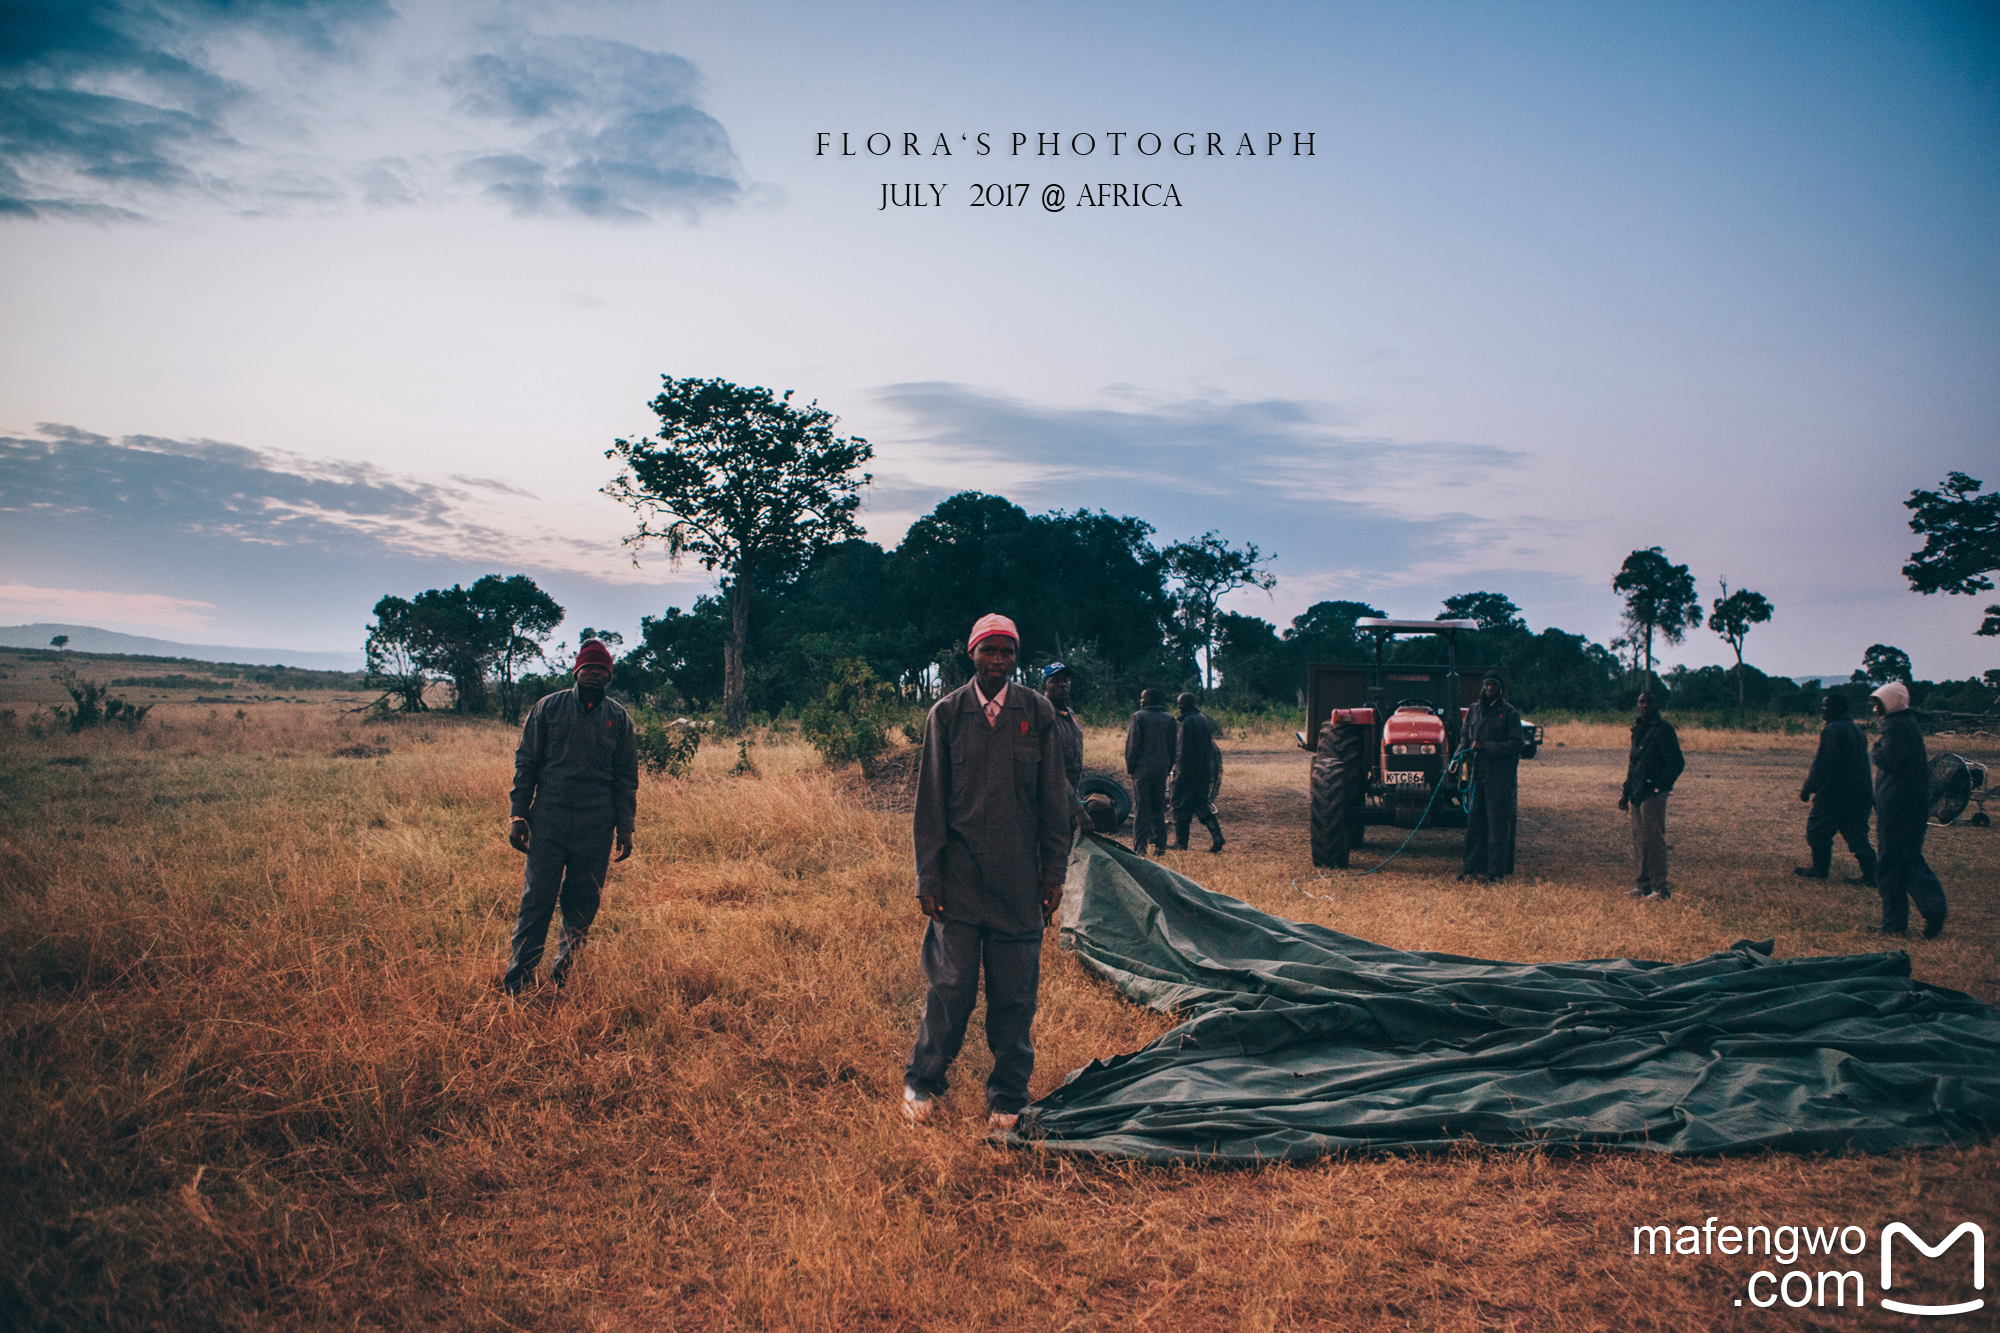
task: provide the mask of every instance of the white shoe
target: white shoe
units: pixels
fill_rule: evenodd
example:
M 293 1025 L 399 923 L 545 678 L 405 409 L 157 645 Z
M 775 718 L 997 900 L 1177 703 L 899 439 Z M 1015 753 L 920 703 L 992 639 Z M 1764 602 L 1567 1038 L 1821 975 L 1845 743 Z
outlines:
M 906 1085 L 904 1090 L 902 1108 L 905 1118 L 910 1122 L 920 1124 L 928 1120 L 934 1111 L 936 1104 L 935 1098 Z
M 995 1111 L 989 1114 L 987 1125 L 989 1133 L 996 1134 L 1004 1133 L 1014 1129 L 1019 1119 L 1018 1113 L 1007 1113 Z

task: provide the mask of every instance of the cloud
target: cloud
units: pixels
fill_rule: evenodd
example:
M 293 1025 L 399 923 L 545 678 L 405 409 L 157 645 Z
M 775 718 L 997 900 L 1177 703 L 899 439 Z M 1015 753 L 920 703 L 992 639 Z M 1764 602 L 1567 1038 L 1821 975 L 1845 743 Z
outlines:
M 449 5 L 425 11 L 449 30 L 441 39 L 379 0 L 130 0 L 111 4 L 52 4 L 30 9 L 0 39 L 0 218 L 125 221 L 208 207 L 264 216 L 412 206 L 473 194 L 523 215 L 564 215 L 629 222 L 732 205 L 748 189 L 725 128 L 698 106 L 699 72 L 685 58 L 600 38 L 536 34 L 477 25 Z
M 183 631 L 204 629 L 217 608 L 210 602 L 159 595 L 103 590 L 44 588 L 18 583 L 0 583 L 0 619 L 20 618 L 29 621 L 108 621 Z
M 1488 486 L 1525 465 L 1527 454 L 1477 443 L 1396 441 L 1341 432 L 1353 417 L 1338 405 L 1301 400 L 1151 399 L 1128 386 L 1116 386 L 1114 408 L 1045 406 L 951 382 L 890 384 L 877 392 L 881 403 L 909 424 L 898 440 L 877 439 L 885 472 L 894 476 L 893 506 L 914 508 L 968 487 L 1002 494 L 1030 508 L 1094 508 L 1144 516 L 1170 541 L 1212 530 L 1280 553 L 1287 575 L 1327 586 L 1378 588 L 1426 578 L 1438 569 L 1467 568 L 1507 539 L 1521 520 L 1467 512 L 1468 490 Z
M 1444 442 L 1406 442 L 1337 433 L 1352 417 L 1337 405 L 1290 399 L 1238 400 L 1184 399 L 1124 408 L 1064 408 L 1035 404 L 953 383 L 894 384 L 877 391 L 881 402 L 914 423 L 920 438 L 940 453 L 1008 461 L 1028 471 L 1037 484 L 1073 484 L 1080 481 L 1127 481 L 1209 495 L 1239 495 L 1292 508 L 1361 496 L 1469 485 L 1522 466 L 1528 455 L 1490 445 Z M 1143 397 L 1128 386 L 1116 386 L 1108 396 L 1144 403 Z
M 471 116 L 500 123 L 517 136 L 514 152 L 477 156 L 459 166 L 458 175 L 521 214 L 570 212 L 592 217 L 641 220 L 652 211 L 695 212 L 706 206 L 737 201 L 743 191 L 726 131 L 693 103 L 700 77 L 688 60 L 604 39 L 558 36 L 516 39 L 503 49 L 482 52 L 457 62 L 445 80 L 458 93 L 457 108 Z
M 36 438 L 0 437 L 0 510 L 12 528 L 30 524 L 42 532 L 93 533 L 95 542 L 128 544 L 155 537 L 204 538 L 252 548 L 298 548 L 353 558 L 400 557 L 510 563 L 573 571 L 611 582 L 629 577 L 630 558 L 612 541 L 580 539 L 551 525 L 572 515 L 506 483 L 466 477 L 459 486 L 393 475 L 371 464 L 310 457 L 211 440 L 129 435 L 116 440 L 63 424 L 41 423 Z

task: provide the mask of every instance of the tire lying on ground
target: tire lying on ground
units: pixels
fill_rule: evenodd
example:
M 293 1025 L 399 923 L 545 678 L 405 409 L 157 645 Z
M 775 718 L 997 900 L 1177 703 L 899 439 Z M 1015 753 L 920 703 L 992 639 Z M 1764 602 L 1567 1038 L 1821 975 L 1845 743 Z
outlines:
M 1365 775 L 1364 728 L 1327 723 L 1322 726 L 1311 770 L 1310 789 L 1310 814 L 1312 861 L 1317 866 L 1347 869 L 1350 849 L 1360 829 L 1358 798 Z
M 1114 833 L 1123 827 L 1130 816 L 1133 802 L 1132 796 L 1123 783 L 1114 777 L 1100 772 L 1085 773 L 1079 784 L 1079 799 L 1085 799 L 1094 794 L 1103 794 L 1113 801 L 1113 822 L 1110 831 Z

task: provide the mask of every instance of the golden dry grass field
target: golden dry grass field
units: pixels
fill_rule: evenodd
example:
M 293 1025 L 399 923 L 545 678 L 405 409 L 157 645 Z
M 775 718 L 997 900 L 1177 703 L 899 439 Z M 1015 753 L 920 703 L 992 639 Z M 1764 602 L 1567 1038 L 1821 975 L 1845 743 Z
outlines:
M 1204 1171 L 1046 1158 L 985 1143 L 978 1089 L 987 1066 L 976 1018 L 943 1125 L 907 1127 L 896 1104 L 922 991 L 902 786 L 832 771 L 788 737 L 755 736 L 756 776 L 732 776 L 733 746 L 707 747 L 686 781 L 642 781 L 636 856 L 614 870 L 596 932 L 568 992 L 515 1004 L 495 991 L 519 890 L 520 860 L 503 841 L 513 730 L 496 722 L 362 718 L 320 698 L 216 706 L 168 689 L 138 732 L 30 730 L 46 667 L 0 660 L 0 891 L 1 1326 L 29 1329 L 1618 1329 L 1976 1327 L 1986 1315 L 1921 1321 L 1867 1310 L 1734 1307 L 1759 1259 L 1632 1257 L 1632 1227 L 1657 1222 L 1879 1227 L 1901 1219 L 1935 1240 L 1962 1219 L 1999 1235 L 2000 1148 L 1697 1160 L 1471 1149 L 1440 1158 L 1357 1157 L 1257 1170 Z M 1780 956 L 1867 952 L 1872 893 L 1796 880 L 1810 739 L 1698 732 L 1670 813 L 1676 897 L 1653 907 L 1625 900 L 1627 829 L 1614 807 L 1622 732 L 1559 728 L 1522 780 L 1521 874 L 1494 887 L 1455 883 L 1455 833 L 1427 833 L 1382 873 L 1315 875 L 1306 850 L 1303 758 L 1278 734 L 1232 735 L 1221 815 L 1232 842 L 1222 855 L 1170 854 L 1191 876 L 1260 908 L 1398 946 L 1519 960 L 1627 956 L 1687 960 L 1746 938 L 1775 938 Z M 1934 830 L 1928 851 L 1952 898 L 1946 934 L 1907 943 L 1919 979 L 2000 999 L 2000 834 Z M 1093 1058 L 1135 1047 L 1169 1027 L 1090 977 L 1048 939 L 1035 1093 Z M 1120 735 L 1092 732 L 1091 764 L 1116 769 Z M 1371 866 L 1395 845 L 1379 828 L 1354 865 Z

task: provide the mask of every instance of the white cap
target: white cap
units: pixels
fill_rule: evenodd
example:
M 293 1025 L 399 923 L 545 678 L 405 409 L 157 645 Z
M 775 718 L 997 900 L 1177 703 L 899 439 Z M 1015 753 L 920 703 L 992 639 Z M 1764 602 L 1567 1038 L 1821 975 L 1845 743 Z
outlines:
M 1880 700 L 1885 714 L 1892 714 L 1910 708 L 1910 697 L 1908 687 L 1900 682 L 1892 681 L 1871 692 L 1873 697 Z

